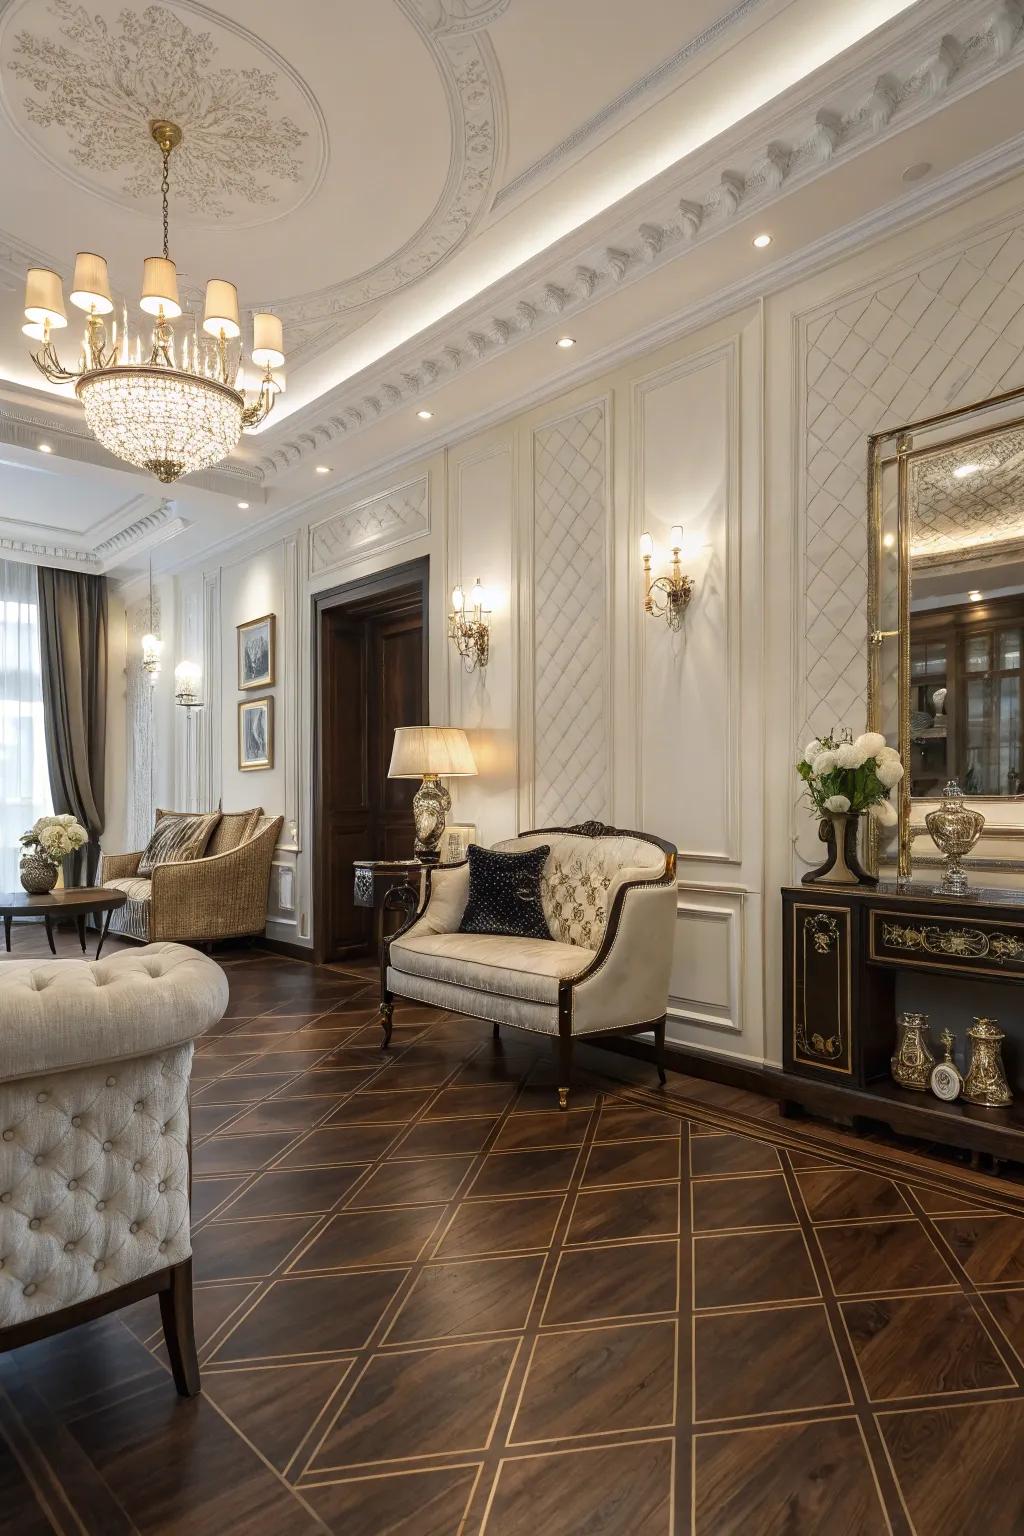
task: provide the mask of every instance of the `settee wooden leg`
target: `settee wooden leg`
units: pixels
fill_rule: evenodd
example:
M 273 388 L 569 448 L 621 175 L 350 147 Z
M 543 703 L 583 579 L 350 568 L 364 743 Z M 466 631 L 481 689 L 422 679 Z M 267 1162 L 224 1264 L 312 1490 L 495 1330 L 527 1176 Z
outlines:
M 382 998 L 379 1008 L 379 1021 L 383 1031 L 382 1050 L 386 1050 L 390 1043 L 393 1027 L 393 1016 L 394 1006 L 390 998 Z
M 170 1272 L 170 1287 L 159 1294 L 162 1324 L 175 1386 L 180 1396 L 193 1397 L 201 1391 L 201 1385 L 194 1330 L 192 1295 L 192 1273 L 191 1258 L 174 1266 Z
M 559 1110 L 567 1110 L 572 1077 L 573 1038 L 570 1034 L 561 1034 L 559 1038 L 558 1061 L 558 1077 L 559 1081 L 558 1092 Z
M 667 1081 L 665 1066 L 665 1050 L 666 1018 L 663 1017 L 654 1027 L 655 1055 L 659 1081 L 662 1086 L 666 1085 Z
M 500 1038 L 500 1024 L 496 1020 L 493 1024 L 492 1037 L 494 1041 L 498 1041 Z

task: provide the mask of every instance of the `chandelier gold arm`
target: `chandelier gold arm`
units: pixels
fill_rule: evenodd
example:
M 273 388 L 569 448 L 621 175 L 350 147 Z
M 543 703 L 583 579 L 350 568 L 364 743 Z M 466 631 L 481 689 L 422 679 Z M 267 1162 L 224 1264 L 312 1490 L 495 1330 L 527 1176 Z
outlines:
M 245 408 L 242 413 L 242 428 L 253 428 L 267 418 L 273 408 L 276 392 L 273 386 L 273 378 L 272 371 L 268 365 L 265 372 L 257 399 L 252 405 Z

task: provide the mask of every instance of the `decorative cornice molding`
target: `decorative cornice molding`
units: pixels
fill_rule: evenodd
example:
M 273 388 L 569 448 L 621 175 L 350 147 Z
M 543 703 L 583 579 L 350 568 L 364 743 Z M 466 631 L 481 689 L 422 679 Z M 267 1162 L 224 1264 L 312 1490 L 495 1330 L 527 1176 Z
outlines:
M 0 535 L 0 552 L 13 558 L 41 564 L 63 566 L 101 573 L 120 563 L 127 552 L 137 553 L 170 539 L 189 526 L 188 520 L 177 515 L 173 501 L 164 497 L 158 507 L 136 518 L 95 544 L 86 547 L 73 541 L 37 540 L 10 535 Z
M 995 12 L 978 0 L 957 0 L 958 36 L 941 30 L 955 8 L 946 4 L 923 44 L 921 19 L 883 29 L 872 37 L 870 55 L 855 67 L 840 65 L 823 85 L 823 70 L 780 103 L 758 114 L 733 135 L 726 135 L 683 166 L 675 166 L 619 205 L 613 223 L 604 215 L 407 344 L 350 379 L 266 436 L 267 450 L 260 463 L 268 477 L 290 467 L 318 448 L 356 433 L 438 385 L 566 319 L 568 315 L 728 229 L 732 223 L 766 207 L 780 197 L 991 80 L 1024 58 L 1024 5 L 1021 0 L 1003 0 Z M 811 106 L 824 87 L 853 108 Z

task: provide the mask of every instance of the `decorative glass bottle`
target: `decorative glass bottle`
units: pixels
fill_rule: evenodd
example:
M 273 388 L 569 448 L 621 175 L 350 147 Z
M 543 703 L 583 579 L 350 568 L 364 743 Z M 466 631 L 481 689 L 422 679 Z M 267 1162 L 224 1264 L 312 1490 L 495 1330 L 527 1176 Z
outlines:
M 936 845 L 945 857 L 945 869 L 936 893 L 961 897 L 968 889 L 968 878 L 962 866 L 962 859 L 975 845 L 985 825 L 985 818 L 980 812 L 969 809 L 964 802 L 963 792 L 955 780 L 950 780 L 943 789 L 941 806 L 925 815 L 926 826 Z

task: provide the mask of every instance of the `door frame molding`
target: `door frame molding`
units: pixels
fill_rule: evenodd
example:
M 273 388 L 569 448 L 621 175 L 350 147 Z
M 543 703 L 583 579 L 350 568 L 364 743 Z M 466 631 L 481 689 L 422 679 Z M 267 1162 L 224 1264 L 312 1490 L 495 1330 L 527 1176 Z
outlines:
M 322 736 L 323 701 L 322 696 L 322 636 L 324 616 L 333 609 L 366 605 L 371 613 L 373 601 L 404 591 L 419 597 L 423 634 L 422 657 L 422 690 L 425 718 L 423 724 L 429 724 L 429 554 L 313 594 L 311 598 L 312 616 L 312 687 L 311 694 L 313 721 L 312 836 L 313 957 L 316 964 L 325 964 L 322 916 L 325 909 L 325 865 L 322 840 L 323 741 Z

